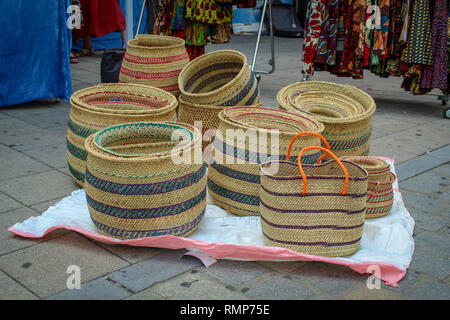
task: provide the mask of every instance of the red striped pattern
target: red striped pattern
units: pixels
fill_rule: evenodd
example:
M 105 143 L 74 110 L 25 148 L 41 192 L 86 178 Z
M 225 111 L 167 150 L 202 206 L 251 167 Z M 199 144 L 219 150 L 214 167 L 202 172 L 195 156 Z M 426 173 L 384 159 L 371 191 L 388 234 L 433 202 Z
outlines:
M 124 61 L 125 60 L 132 63 L 143 64 L 160 64 L 169 63 L 186 60 L 189 60 L 189 57 L 186 51 L 180 54 L 174 56 L 160 57 L 142 57 L 131 54 L 128 52 L 126 52 L 124 57 Z
M 181 69 L 173 70 L 172 71 L 155 73 L 153 72 L 151 73 L 140 71 L 131 70 L 123 66 L 122 66 L 120 72 L 125 75 L 131 77 L 138 79 L 166 79 L 170 78 L 177 77 L 181 71 Z

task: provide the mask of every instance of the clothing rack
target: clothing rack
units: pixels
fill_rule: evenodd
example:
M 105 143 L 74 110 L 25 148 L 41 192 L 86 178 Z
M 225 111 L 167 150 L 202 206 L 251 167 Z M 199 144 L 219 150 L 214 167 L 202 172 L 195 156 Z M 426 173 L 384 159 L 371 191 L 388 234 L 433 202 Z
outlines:
M 448 104 L 449 100 L 449 95 L 448 93 L 436 94 L 430 93 L 426 93 L 427 95 L 432 96 L 436 96 L 438 100 L 440 100 L 442 104 L 442 106 L 445 106 L 446 108 L 443 111 L 443 117 L 449 119 L 450 119 L 450 107 L 446 107 Z M 313 0 L 308 0 L 307 7 L 308 9 L 306 13 L 304 29 L 305 29 L 305 35 L 306 37 L 307 25 L 310 16 L 311 2 Z M 302 81 L 310 81 L 311 79 L 311 75 L 304 74 L 301 80 Z
M 253 57 L 251 65 L 251 70 L 255 75 L 259 83 L 261 73 L 262 74 L 272 74 L 275 70 L 275 63 L 274 40 L 273 22 L 272 11 L 272 0 L 264 0 L 264 2 L 258 31 Z M 262 32 L 264 24 L 264 19 L 267 8 L 268 6 L 269 18 L 270 41 L 271 43 L 271 59 L 269 59 L 268 63 L 271 67 L 270 71 L 265 71 L 255 70 L 255 66 L 259 48 Z

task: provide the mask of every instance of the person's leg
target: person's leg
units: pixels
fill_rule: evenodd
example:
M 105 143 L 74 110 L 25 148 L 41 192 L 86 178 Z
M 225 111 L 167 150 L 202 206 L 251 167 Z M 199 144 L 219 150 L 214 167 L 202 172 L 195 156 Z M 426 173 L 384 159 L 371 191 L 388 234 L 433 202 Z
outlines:
M 94 50 L 92 44 L 91 36 L 89 35 L 88 35 L 84 37 L 84 43 L 83 48 L 79 51 L 79 55 L 80 57 L 85 56 L 90 56 L 94 55 Z
M 121 35 L 123 46 L 124 49 L 126 46 L 126 34 L 125 30 L 121 30 L 120 33 L 121 31 Z

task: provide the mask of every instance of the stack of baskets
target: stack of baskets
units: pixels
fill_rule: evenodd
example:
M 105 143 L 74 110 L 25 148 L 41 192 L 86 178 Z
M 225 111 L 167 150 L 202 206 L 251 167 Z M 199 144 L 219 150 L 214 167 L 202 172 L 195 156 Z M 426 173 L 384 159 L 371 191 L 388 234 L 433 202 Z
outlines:
M 106 128 L 87 138 L 85 146 L 88 152 L 85 188 L 89 212 L 96 227 L 103 234 L 121 239 L 131 239 L 164 235 L 187 236 L 197 228 L 202 219 L 206 206 L 206 167 L 203 162 L 196 161 L 194 149 L 201 146 L 201 133 L 192 126 L 174 122 L 139 122 L 117 125 Z M 182 139 L 178 141 L 172 141 L 175 134 Z
M 219 113 L 220 122 L 213 145 L 208 173 L 208 188 L 210 197 L 217 205 L 234 214 L 243 216 L 248 215 L 259 215 L 259 164 L 270 159 L 285 159 L 291 141 L 298 132 L 312 132 L 312 134 L 305 135 L 298 139 L 293 146 L 294 153 L 307 146 L 321 146 L 321 138 L 313 134 L 320 134 L 323 130 L 323 125 L 306 114 L 295 114 L 284 111 L 259 107 L 229 107 Z M 308 163 L 314 163 L 320 157 L 320 151 L 306 152 L 301 162 Z M 292 161 L 296 161 L 296 157 L 292 157 Z
M 236 106 L 261 105 L 257 81 L 250 69 L 245 55 L 237 51 L 229 50 L 220 50 L 196 58 L 183 68 L 179 76 L 178 82 L 181 93 L 179 100 L 178 120 L 185 123 L 192 124 L 196 121 L 202 121 L 202 133 L 206 132 L 210 129 L 217 129 L 219 122 L 218 115 L 220 111 L 229 106 Z M 206 147 L 211 141 L 204 141 L 203 147 Z
M 143 85 L 127 84 L 102 84 L 97 86 L 80 90 L 74 93 L 71 98 L 71 110 L 68 122 L 67 137 L 67 157 L 69 169 L 74 179 L 80 186 L 84 187 L 84 179 L 87 153 L 85 147 L 85 139 L 90 135 L 104 128 L 112 125 L 130 122 L 145 121 L 176 121 L 176 108 L 178 104 L 176 97 L 169 93 L 159 89 Z
M 185 40 L 176 37 L 156 35 L 145 35 L 137 35 L 136 38 L 128 41 L 128 47 L 124 56 L 119 76 L 119 82 L 142 84 L 157 87 L 178 96 L 180 92 L 178 88 L 178 78 L 179 74 L 183 68 L 189 61 L 189 57 L 185 47 Z
M 306 81 L 293 84 L 281 89 L 277 95 L 277 100 L 281 109 L 293 112 L 302 111 L 308 113 L 317 120 L 324 124 L 325 128 L 323 135 L 329 142 L 332 150 L 338 157 L 347 156 L 359 156 L 368 155 L 370 146 L 372 126 L 372 116 L 376 109 L 375 101 L 367 94 L 363 91 L 352 86 L 318 81 Z
M 367 171 L 369 178 L 367 192 L 367 200 L 366 219 L 376 218 L 384 216 L 390 213 L 393 203 L 393 187 L 392 185 L 396 178 L 395 174 L 391 172 L 389 163 L 379 158 L 373 157 L 342 157 L 341 159 L 353 162 L 357 164 Z

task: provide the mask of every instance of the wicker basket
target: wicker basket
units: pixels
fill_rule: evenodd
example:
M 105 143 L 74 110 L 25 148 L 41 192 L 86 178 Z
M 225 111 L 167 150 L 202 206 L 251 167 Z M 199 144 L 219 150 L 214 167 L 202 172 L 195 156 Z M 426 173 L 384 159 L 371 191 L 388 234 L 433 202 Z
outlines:
M 306 147 L 299 155 L 311 149 L 319 149 L 330 154 L 335 159 L 322 164 L 303 165 L 285 161 L 278 162 L 279 169 L 275 174 L 268 170 L 274 163 L 268 162 L 261 165 L 260 202 L 260 208 L 261 224 L 264 238 L 267 245 L 282 247 L 308 254 L 333 257 L 351 255 L 359 249 L 365 219 L 366 197 L 368 175 L 366 171 L 356 164 L 345 160 L 341 161 L 327 149 L 319 147 Z
M 292 112 L 301 111 L 305 111 L 309 113 L 319 121 L 323 123 L 325 127 L 323 135 L 329 141 L 332 150 L 338 157 L 347 156 L 355 156 L 368 155 L 370 146 L 372 127 L 372 116 L 376 109 L 375 101 L 367 94 L 363 91 L 352 86 L 335 84 L 335 83 L 315 81 L 305 81 L 288 86 L 280 90 L 277 95 L 277 100 L 281 109 Z
M 117 125 L 106 128 L 87 138 L 85 146 L 88 152 L 85 187 L 88 206 L 92 220 L 100 233 L 120 239 L 132 239 L 164 235 L 187 236 L 197 228 L 203 217 L 206 206 L 206 165 L 195 162 L 194 149 L 200 147 L 201 135 L 198 130 L 189 125 L 173 122 L 158 123 L 154 122 L 141 122 Z M 174 131 L 183 139 L 172 143 Z M 177 163 L 180 158 L 183 162 Z
M 143 85 L 127 84 L 103 84 L 96 86 L 80 90 L 74 93 L 71 98 L 71 110 L 68 122 L 67 137 L 66 143 L 67 147 L 66 151 L 69 169 L 75 181 L 82 187 L 84 186 L 84 179 L 87 153 L 85 147 L 85 139 L 90 135 L 104 128 L 112 125 L 130 122 L 145 121 L 172 121 L 176 120 L 176 108 L 178 104 L 177 99 L 171 94 L 159 89 Z
M 340 159 L 350 161 L 357 164 L 367 171 L 369 176 L 367 195 L 367 204 L 366 219 L 382 217 L 390 213 L 393 203 L 393 189 L 392 184 L 396 179 L 395 174 L 391 172 L 389 163 L 381 159 L 374 157 L 343 157 Z
M 204 105 L 194 104 L 187 102 L 183 100 L 181 95 L 178 100 L 179 100 L 178 113 L 178 121 L 189 124 L 194 125 L 194 121 L 195 122 L 201 123 L 203 137 L 203 141 L 202 148 L 205 151 L 208 146 L 212 143 L 214 136 L 215 131 L 219 125 L 219 119 L 218 114 L 227 107 L 222 106 Z M 263 104 L 260 102 L 254 106 L 260 106 Z M 208 149 L 208 154 L 210 153 Z
M 208 170 L 208 188 L 210 197 L 217 205 L 234 214 L 242 216 L 259 214 L 259 163 L 272 159 L 285 159 L 292 139 L 298 132 L 313 132 L 296 141 L 293 150 L 297 152 L 306 146 L 321 146 L 321 138 L 314 135 L 323 132 L 323 125 L 306 115 L 294 114 L 284 111 L 258 107 L 232 107 L 225 109 L 219 113 L 220 123 L 213 143 L 211 161 Z M 320 152 L 312 151 L 305 154 L 302 160 L 305 163 L 313 163 L 318 159 Z M 273 130 L 278 129 L 279 135 Z
M 179 74 L 183 68 L 190 60 L 185 48 L 185 41 L 179 38 L 169 36 L 140 34 L 134 39 L 128 41 L 128 47 L 124 56 L 119 76 L 119 82 L 143 84 L 157 87 L 178 96 L 180 92 L 178 86 L 178 78 Z
M 246 56 L 237 51 L 229 50 L 221 50 L 203 55 L 195 59 L 185 66 L 181 72 L 178 79 L 179 88 L 181 92 L 182 99 L 186 102 L 199 105 L 228 106 L 235 106 L 256 105 L 260 104 L 260 96 L 257 82 L 255 77 L 248 66 Z

